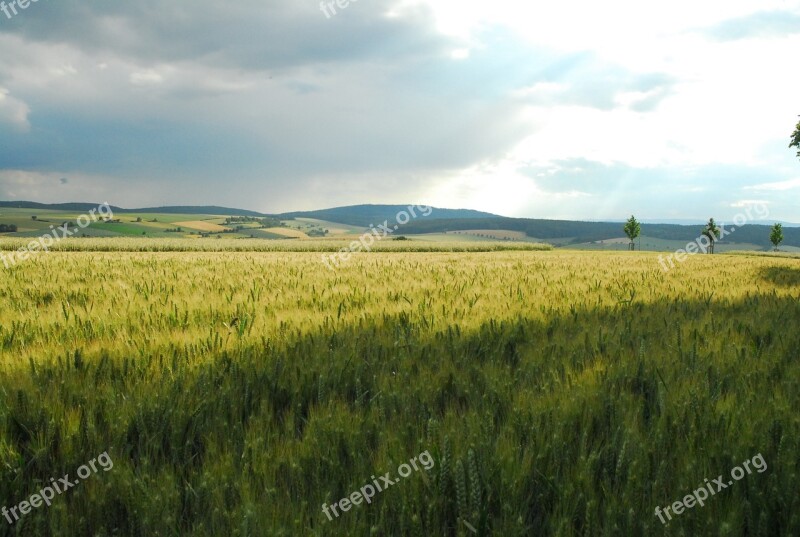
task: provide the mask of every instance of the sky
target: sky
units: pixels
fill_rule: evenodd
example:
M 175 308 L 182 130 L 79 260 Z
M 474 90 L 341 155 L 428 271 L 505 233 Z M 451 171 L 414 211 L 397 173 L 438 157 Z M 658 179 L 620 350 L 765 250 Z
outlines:
M 22 7 L 5 0 L 7 14 L 0 10 L 0 200 L 108 202 L 126 208 L 172 205 L 219 205 L 274 213 L 366 203 L 412 203 L 481 210 L 508 216 L 616 221 L 635 213 L 643 221 L 730 218 L 752 204 L 765 204 L 774 220 L 800 223 L 800 161 L 787 143 L 800 114 L 800 0 L 676 0 L 659 4 L 630 0 L 540 2 L 436 0 L 263 1 L 39 0 Z

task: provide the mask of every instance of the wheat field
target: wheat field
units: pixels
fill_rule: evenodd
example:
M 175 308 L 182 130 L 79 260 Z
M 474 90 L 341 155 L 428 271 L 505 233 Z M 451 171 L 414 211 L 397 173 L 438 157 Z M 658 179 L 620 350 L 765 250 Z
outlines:
M 111 246 L 41 254 L 0 273 L 0 505 L 11 506 L 106 450 L 115 466 L 10 525 L 0 517 L 0 535 L 471 536 L 800 535 L 800 443 L 800 265 L 796 259 L 729 255 L 695 256 L 666 273 L 652 254 L 552 251 L 428 252 L 401 251 L 358 254 L 334 271 L 327 269 L 317 252 L 163 251 Z M 759 452 L 769 466 L 663 525 L 653 512 Z M 436 463 L 332 521 L 320 510 L 427 449 Z

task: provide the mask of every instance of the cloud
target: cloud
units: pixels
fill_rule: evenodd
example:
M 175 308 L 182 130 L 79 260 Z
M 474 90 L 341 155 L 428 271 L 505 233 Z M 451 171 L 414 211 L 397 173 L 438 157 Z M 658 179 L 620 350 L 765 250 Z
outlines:
M 8 89 L 0 87 L 0 123 L 6 123 L 22 131 L 28 131 L 30 128 L 28 117 L 30 110 L 27 104 L 22 101 L 11 96 Z
M 391 56 L 399 58 L 438 49 L 445 50 L 447 41 L 436 34 L 425 11 L 409 12 L 403 17 L 386 17 L 391 4 L 378 1 L 353 4 L 350 9 L 329 21 L 320 11 L 318 2 L 296 3 L 256 0 L 239 0 L 234 5 L 210 0 L 196 0 L 189 4 L 173 2 L 168 4 L 158 0 L 143 0 L 133 3 L 89 3 L 67 0 L 39 6 L 13 21 L 10 32 L 29 40 L 67 45 L 92 55 L 102 50 L 102 55 L 144 63 L 171 63 L 192 62 L 219 67 L 272 71 L 318 64 Z
M 48 203 L 79 202 L 100 202 L 113 198 L 126 187 L 126 181 L 113 177 L 91 175 L 79 172 L 71 175 L 70 179 L 56 173 L 13 169 L 0 170 L 0 199 L 16 201 L 32 201 Z M 141 190 L 158 189 L 158 184 L 143 177 L 135 186 Z M 148 198 L 144 195 L 138 198 L 134 196 L 121 201 L 131 202 L 136 205 L 147 206 L 143 202 Z
M 724 21 L 707 30 L 707 34 L 716 39 L 723 41 L 757 38 L 774 38 L 783 37 L 794 34 L 800 34 L 800 14 L 788 11 L 777 11 L 762 11 L 743 17 L 736 18 Z
M 770 202 L 766 200 L 752 200 L 749 199 L 745 200 L 739 200 L 730 204 L 731 207 L 736 208 L 742 208 L 754 206 L 759 206 L 769 205 Z
M 675 81 L 669 74 L 656 72 L 644 73 L 637 73 L 607 62 L 590 53 L 579 53 L 544 67 L 536 74 L 533 84 L 515 91 L 514 95 L 535 106 L 572 105 L 585 106 L 602 110 L 610 110 L 620 107 L 628 108 L 640 112 L 646 112 L 655 109 L 662 100 L 672 93 Z
M 764 183 L 745 187 L 745 190 L 762 191 L 778 191 L 780 192 L 789 190 L 800 189 L 800 178 L 799 178 L 775 182 Z
M 328 20 L 316 3 L 244 0 L 231 4 L 201 0 L 188 3 L 145 0 L 134 2 L 40 2 L 4 25 L 0 42 L 0 98 L 0 195 L 55 201 L 105 198 L 118 205 L 211 204 L 275 211 L 372 202 L 434 201 L 517 215 L 603 218 L 630 213 L 683 217 L 723 211 L 738 200 L 761 196 L 788 220 L 796 220 L 797 204 L 775 190 L 756 195 L 744 187 L 784 183 L 796 175 L 794 152 L 786 150 L 786 136 L 793 126 L 800 79 L 786 75 L 800 45 L 800 34 L 788 32 L 778 16 L 783 0 L 760 0 L 757 15 L 751 0 L 730 0 L 723 6 L 680 0 L 656 8 L 629 0 L 592 4 L 577 0 L 545 5 L 502 0 L 490 4 L 453 1 L 374 0 L 355 2 Z M 711 40 L 696 28 L 719 34 Z
M 130 78 L 131 85 L 142 86 L 158 84 L 162 83 L 164 79 L 162 75 L 151 69 L 147 69 L 147 70 L 131 73 Z
M 154 63 L 149 56 L 138 57 L 115 41 L 104 48 L 89 50 L 78 31 L 65 43 L 53 44 L 44 36 L 30 47 L 24 39 L 32 30 L 0 39 L 22 52 L 13 60 L 0 60 L 0 71 L 21 82 L 20 86 L 39 111 L 30 138 L 16 138 L 0 150 L 0 167 L 19 168 L 33 163 L 56 171 L 80 169 L 93 175 L 151 176 L 166 179 L 172 184 L 152 193 L 175 198 L 189 190 L 210 192 L 220 177 L 235 177 L 262 198 L 279 199 L 327 174 L 333 182 L 341 172 L 381 175 L 387 181 L 410 185 L 407 174 L 425 174 L 470 164 L 512 147 L 526 127 L 519 113 L 524 104 L 502 99 L 515 87 L 516 79 L 498 78 L 497 51 L 491 48 L 467 59 L 454 61 L 444 38 L 428 33 L 429 26 L 414 18 L 390 23 L 404 30 L 378 37 L 370 46 L 389 53 L 400 52 L 389 62 L 376 62 L 355 49 L 333 69 L 328 56 L 298 60 L 297 64 L 266 72 L 245 65 L 220 65 L 215 54 L 201 54 L 189 61 L 166 61 L 170 53 Z M 506 42 L 498 45 L 515 51 L 510 72 L 525 72 L 525 48 Z M 354 8 L 324 24 L 345 35 L 350 16 L 364 17 Z M 50 65 L 72 65 L 71 75 L 44 75 Z M 316 12 L 303 33 L 311 35 L 319 23 Z M 186 35 L 199 41 L 203 49 L 204 32 L 198 30 Z M 190 179 L 209 188 L 185 188 Z M 108 23 L 100 20 L 86 24 L 93 27 Z
M 516 173 L 530 179 L 528 200 L 501 214 L 547 218 L 576 218 L 564 212 L 565 206 L 574 211 L 577 206 L 582 219 L 599 220 L 619 219 L 631 213 L 651 220 L 655 218 L 707 218 L 710 213 L 719 218 L 730 218 L 735 214 L 731 209 L 761 203 L 780 208 L 783 204 L 781 194 L 767 195 L 757 201 L 745 197 L 754 180 L 775 177 L 773 172 L 737 166 L 711 165 L 697 167 L 663 166 L 655 168 L 634 166 L 619 162 L 606 163 L 579 158 L 528 163 L 517 162 Z

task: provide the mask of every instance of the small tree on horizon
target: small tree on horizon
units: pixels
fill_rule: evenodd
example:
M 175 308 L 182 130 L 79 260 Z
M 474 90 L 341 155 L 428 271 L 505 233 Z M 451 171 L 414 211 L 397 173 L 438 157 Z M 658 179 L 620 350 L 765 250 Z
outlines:
M 713 218 L 710 219 L 706 226 L 702 232 L 702 235 L 706 236 L 709 239 L 710 243 L 709 253 L 714 254 L 714 246 L 716 241 L 720 235 L 720 230 L 716 224 Z
M 776 222 L 771 229 L 770 240 L 774 246 L 774 251 L 778 251 L 778 248 L 781 242 L 783 242 L 784 238 L 782 230 L 782 224 Z
M 640 234 L 641 228 L 640 224 L 633 215 L 627 220 L 623 229 L 630 241 L 629 246 L 630 251 L 635 251 L 635 240 Z

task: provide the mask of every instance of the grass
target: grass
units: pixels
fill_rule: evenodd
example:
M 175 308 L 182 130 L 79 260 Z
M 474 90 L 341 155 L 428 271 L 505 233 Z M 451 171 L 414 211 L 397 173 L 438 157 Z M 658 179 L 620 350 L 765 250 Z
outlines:
M 113 471 L 100 473 L 12 527 L 0 519 L 1 535 L 413 535 L 472 536 L 464 520 L 484 536 L 710 535 L 800 535 L 800 486 L 797 482 L 800 422 L 800 332 L 800 267 L 795 259 L 766 256 L 695 256 L 665 274 L 652 253 L 512 251 L 475 253 L 397 252 L 361 254 L 333 273 L 321 265 L 318 252 L 144 251 L 111 240 L 107 251 L 68 251 L 39 256 L 0 274 L 0 503 L 10 506 L 106 450 L 115 462 Z M 663 527 L 653 513 L 759 452 L 770 468 L 751 475 Z M 320 510 L 427 449 L 437 463 L 430 472 L 419 472 L 331 522 Z M 62 243 L 67 246 L 93 244 L 88 239 Z

